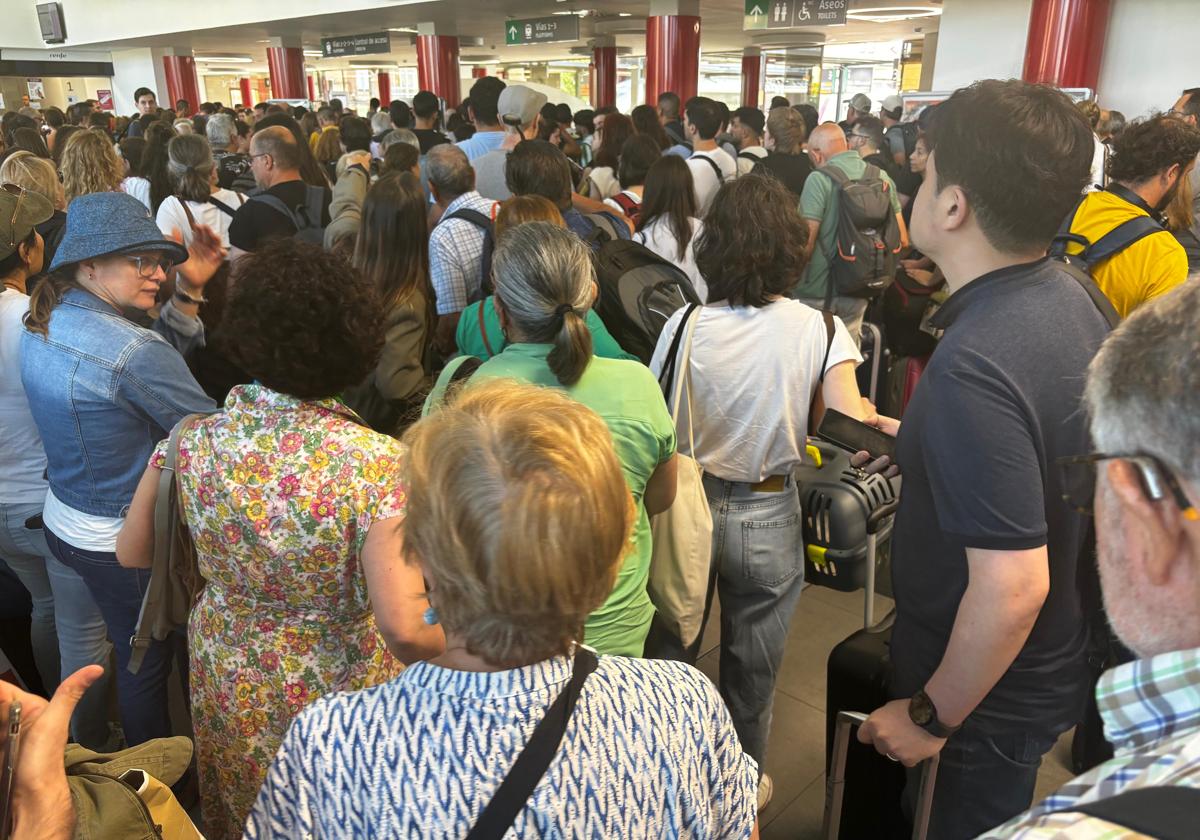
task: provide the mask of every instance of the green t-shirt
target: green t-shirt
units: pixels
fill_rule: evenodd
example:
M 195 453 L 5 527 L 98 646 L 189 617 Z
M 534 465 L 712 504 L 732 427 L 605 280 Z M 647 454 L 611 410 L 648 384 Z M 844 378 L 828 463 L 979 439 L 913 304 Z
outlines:
M 456 344 L 460 354 L 486 360 L 503 350 L 507 344 L 493 302 L 493 298 L 489 296 L 481 302 L 468 305 L 461 313 L 456 333 Z M 600 357 L 638 361 L 638 357 L 624 351 L 607 330 L 599 316 L 590 308 L 584 320 L 592 335 L 594 354 Z M 480 328 L 481 318 L 487 334 L 486 344 Z
M 654 375 L 639 362 L 594 357 L 578 383 L 564 390 L 574 399 L 595 411 L 607 424 L 637 511 L 630 552 L 623 562 L 610 597 L 587 619 L 584 642 L 605 654 L 641 657 L 654 610 L 647 591 L 651 552 L 651 531 L 643 500 L 646 484 L 657 467 L 676 453 L 675 429 Z M 468 382 L 497 378 L 511 379 L 543 386 L 561 388 L 545 360 L 553 346 L 546 344 L 511 344 L 477 370 Z M 426 413 L 436 403 L 456 365 L 445 369 L 426 405 Z
M 792 291 L 791 297 L 806 299 L 824 299 L 829 281 L 830 258 L 836 247 L 836 236 L 838 217 L 833 181 L 828 177 L 821 175 L 819 169 L 805 181 L 800 203 L 801 214 L 807 220 L 820 221 L 818 239 L 801 281 Z M 867 165 L 857 151 L 851 150 L 834 155 L 825 166 L 835 166 L 852 179 L 862 178 Z M 881 171 L 881 178 L 888 184 L 891 204 L 894 214 L 901 214 L 901 209 L 894 183 L 886 173 Z

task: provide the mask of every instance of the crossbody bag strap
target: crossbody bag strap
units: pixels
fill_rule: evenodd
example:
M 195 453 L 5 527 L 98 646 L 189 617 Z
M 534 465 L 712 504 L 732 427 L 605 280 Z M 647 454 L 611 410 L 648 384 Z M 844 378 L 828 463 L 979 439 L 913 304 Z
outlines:
M 810 403 L 809 422 L 809 433 L 814 435 L 819 425 L 818 420 L 824 414 L 825 406 L 822 389 L 835 335 L 836 327 L 833 314 L 826 310 L 821 311 L 826 333 L 826 344 L 824 356 L 821 363 L 816 383 Z
M 542 779 L 558 752 L 572 713 L 587 677 L 598 666 L 598 659 L 590 649 L 576 645 L 571 680 L 551 706 L 467 836 L 467 840 L 500 840 L 512 825 Z
M 1196 836 L 1196 815 L 1200 810 L 1200 789 L 1178 786 L 1156 786 L 1130 790 L 1105 799 L 1080 805 L 1073 805 L 1056 812 L 1084 814 L 1158 840 L 1182 840 Z
M 480 334 L 485 348 L 490 357 L 496 355 L 489 341 L 485 324 L 484 317 L 486 299 L 479 301 L 478 321 Z
M 664 367 L 658 378 L 665 398 L 670 399 L 674 387 L 674 378 L 677 366 L 677 353 L 687 324 L 692 315 L 694 309 L 698 308 L 700 304 L 689 304 L 677 327 L 664 362 Z

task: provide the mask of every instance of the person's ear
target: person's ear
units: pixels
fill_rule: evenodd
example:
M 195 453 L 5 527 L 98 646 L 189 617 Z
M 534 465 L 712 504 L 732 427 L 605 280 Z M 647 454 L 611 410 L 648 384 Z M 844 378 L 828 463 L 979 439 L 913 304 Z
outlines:
M 1161 184 L 1165 192 L 1169 192 L 1175 185 L 1182 175 L 1182 166 L 1178 162 L 1166 169 L 1162 175 Z
M 1150 498 L 1139 467 L 1126 459 L 1113 459 L 1107 462 L 1106 477 L 1117 503 L 1121 508 L 1121 516 L 1116 520 L 1137 531 L 1125 543 L 1131 550 L 1124 560 L 1135 574 L 1156 586 L 1166 586 L 1179 571 L 1177 567 L 1181 557 L 1190 566 L 1192 556 L 1184 551 L 1194 540 L 1185 529 L 1181 513 L 1170 496 L 1156 501 Z
M 935 200 L 935 204 L 941 217 L 940 223 L 943 230 L 950 231 L 957 230 L 965 224 L 970 214 L 969 200 L 961 187 L 956 185 L 945 187 Z
M 591 295 L 590 302 L 589 306 L 594 305 L 599 296 L 599 287 L 597 282 L 593 280 L 591 283 Z

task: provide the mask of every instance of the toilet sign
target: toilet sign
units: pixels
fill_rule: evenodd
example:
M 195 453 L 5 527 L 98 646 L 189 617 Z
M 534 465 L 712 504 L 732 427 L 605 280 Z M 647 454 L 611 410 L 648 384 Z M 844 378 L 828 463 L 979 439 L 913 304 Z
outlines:
M 506 20 L 505 25 L 505 44 L 509 46 L 530 44 L 575 41 L 579 40 L 579 18 L 574 15 L 557 15 L 542 18 L 519 20 Z
M 744 0 L 744 30 L 758 30 L 841 25 L 846 23 L 849 0 Z

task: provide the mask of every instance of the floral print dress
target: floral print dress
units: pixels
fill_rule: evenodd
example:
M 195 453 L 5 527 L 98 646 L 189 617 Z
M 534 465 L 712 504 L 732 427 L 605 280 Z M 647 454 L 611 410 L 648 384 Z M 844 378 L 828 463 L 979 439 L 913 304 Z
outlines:
M 359 557 L 368 529 L 374 522 L 404 515 L 405 494 L 396 476 L 402 445 L 361 425 L 350 410 L 335 400 L 305 402 L 258 385 L 242 385 L 229 392 L 224 411 L 196 422 L 181 438 L 178 467 L 182 506 L 196 549 L 199 569 L 207 583 L 189 621 L 190 689 L 205 831 L 209 840 L 237 838 L 291 719 L 311 701 L 335 691 L 360 689 L 388 681 L 403 669 L 387 650 L 374 621 Z M 150 463 L 164 464 L 166 442 L 157 449 Z

